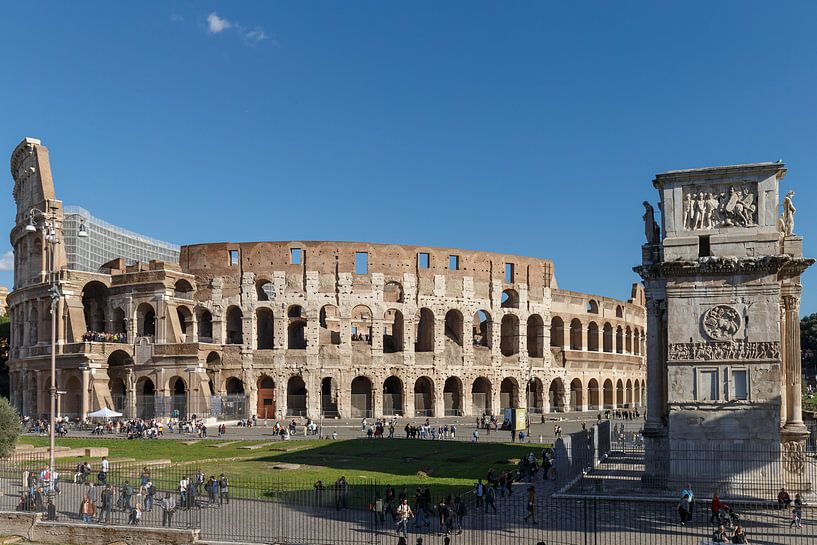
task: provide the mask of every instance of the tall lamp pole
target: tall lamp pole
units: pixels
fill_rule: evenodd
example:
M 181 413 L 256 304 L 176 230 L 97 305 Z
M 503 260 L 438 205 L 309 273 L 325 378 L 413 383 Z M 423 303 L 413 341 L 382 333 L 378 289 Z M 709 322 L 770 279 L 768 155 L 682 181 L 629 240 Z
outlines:
M 50 301 L 51 328 L 50 347 L 50 383 L 49 390 L 50 403 L 49 426 L 49 475 L 48 492 L 49 496 L 54 496 L 55 466 L 55 435 L 57 398 L 56 375 L 56 365 L 57 307 L 62 295 L 59 284 L 58 273 L 56 269 L 56 247 L 59 242 L 56 225 L 56 215 L 53 210 L 46 212 L 36 208 L 32 208 L 29 213 L 25 232 L 33 233 L 40 229 L 47 246 L 46 264 L 48 281 L 51 285 L 49 289 Z M 83 237 L 88 236 L 81 222 L 76 236 Z

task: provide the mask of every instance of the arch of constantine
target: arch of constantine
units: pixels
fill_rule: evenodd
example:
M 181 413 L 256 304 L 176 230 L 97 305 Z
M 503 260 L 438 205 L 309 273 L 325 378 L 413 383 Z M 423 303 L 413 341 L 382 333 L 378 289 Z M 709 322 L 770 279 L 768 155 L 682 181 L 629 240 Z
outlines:
M 10 366 L 13 404 L 25 415 L 47 414 L 51 326 L 47 243 L 41 231 L 26 230 L 33 207 L 54 218 L 56 234 L 66 242 L 57 246 L 53 261 L 62 292 L 56 304 L 57 389 L 61 392 L 59 413 L 78 418 L 106 405 L 131 417 L 210 415 L 225 418 L 302 416 L 464 416 L 494 413 L 509 407 L 526 407 L 533 412 L 580 411 L 640 407 L 646 398 L 645 377 L 645 291 L 636 283 L 628 301 L 559 290 L 551 260 L 466 250 L 354 242 L 303 241 L 199 244 L 180 247 L 178 263 L 157 260 L 129 263 L 123 258 L 102 262 L 96 272 L 74 270 L 66 259 L 65 246 L 71 247 L 71 237 L 63 230 L 64 212 L 54 193 L 47 149 L 36 140 L 27 138 L 15 149 L 11 162 L 18 216 L 10 237 L 15 251 L 15 288 L 8 298 L 12 323 Z

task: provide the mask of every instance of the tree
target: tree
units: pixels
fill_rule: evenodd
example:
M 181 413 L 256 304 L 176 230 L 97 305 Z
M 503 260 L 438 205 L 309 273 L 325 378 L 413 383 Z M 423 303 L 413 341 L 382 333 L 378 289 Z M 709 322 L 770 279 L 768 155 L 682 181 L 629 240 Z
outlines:
M 21 423 L 20 418 L 16 410 L 11 406 L 6 398 L 0 397 L 0 457 L 4 457 L 10 454 L 14 448 L 17 438 L 21 430 Z
M 803 359 L 803 370 L 809 375 L 813 375 L 815 365 L 817 365 L 817 313 L 806 316 L 801 319 L 800 327 L 801 331 L 801 347 Z M 812 370 L 808 373 L 808 369 Z

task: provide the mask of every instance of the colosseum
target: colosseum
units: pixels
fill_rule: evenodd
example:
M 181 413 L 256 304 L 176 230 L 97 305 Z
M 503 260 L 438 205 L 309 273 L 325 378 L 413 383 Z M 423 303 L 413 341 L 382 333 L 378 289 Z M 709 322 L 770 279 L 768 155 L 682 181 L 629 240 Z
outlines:
M 466 250 L 357 242 L 294 241 L 196 244 L 177 248 L 115 228 L 88 215 L 69 214 L 55 195 L 47 149 L 38 140 L 27 138 L 13 152 L 11 162 L 17 213 L 11 239 L 15 254 L 14 289 L 8 298 L 12 327 L 10 370 L 12 403 L 24 414 L 34 416 L 49 413 L 51 336 L 54 331 L 59 414 L 78 419 L 103 406 L 118 410 L 128 417 L 202 416 L 225 419 L 296 416 L 358 418 L 362 416 L 470 416 L 521 406 L 538 413 L 637 407 L 645 400 L 645 314 L 643 288 L 635 283 L 627 301 L 558 289 L 551 260 Z M 140 262 L 108 241 L 114 235 L 143 244 Z M 91 241 L 87 252 L 77 250 L 84 237 Z M 178 251 L 178 263 L 163 257 Z M 57 321 L 51 321 L 52 299 Z

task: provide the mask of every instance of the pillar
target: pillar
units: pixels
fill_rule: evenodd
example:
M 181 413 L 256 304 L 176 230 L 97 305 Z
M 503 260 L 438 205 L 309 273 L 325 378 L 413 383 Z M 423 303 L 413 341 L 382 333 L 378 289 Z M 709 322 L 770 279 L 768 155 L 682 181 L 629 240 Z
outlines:
M 90 368 L 86 367 L 81 367 L 82 378 L 81 381 L 82 385 L 81 390 L 81 419 L 85 420 L 89 412 L 89 392 L 91 375 L 90 372 Z
M 665 428 L 662 418 L 664 414 L 663 385 L 666 379 L 664 365 L 663 334 L 662 306 L 659 301 L 650 300 L 647 307 L 647 329 L 649 337 L 647 359 L 647 382 L 650 386 L 647 393 L 647 418 L 645 430 L 650 429 L 656 430 Z
M 784 345 L 785 351 L 782 355 L 785 368 L 785 385 L 787 409 L 786 423 L 783 429 L 783 441 L 803 441 L 808 437 L 809 433 L 802 419 L 801 351 L 800 334 L 799 306 L 800 300 L 799 293 L 783 296 L 783 302 L 785 309 L 785 340 Z

